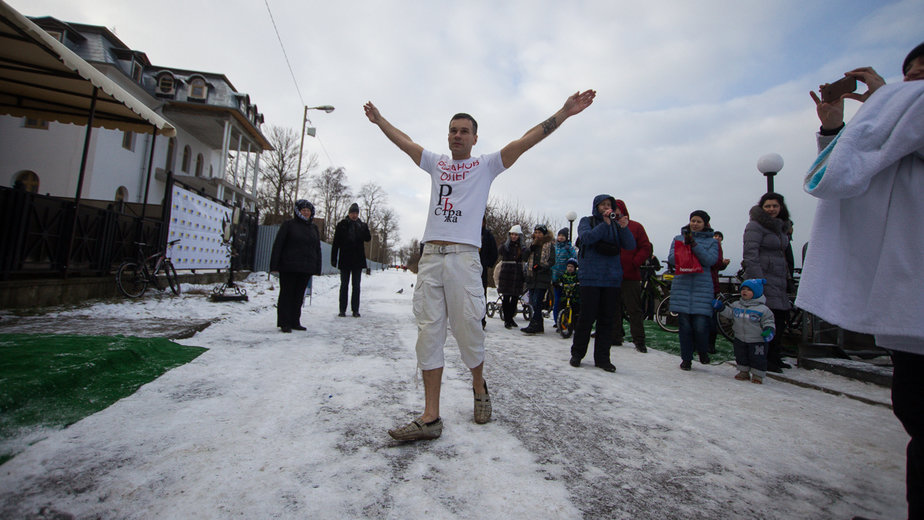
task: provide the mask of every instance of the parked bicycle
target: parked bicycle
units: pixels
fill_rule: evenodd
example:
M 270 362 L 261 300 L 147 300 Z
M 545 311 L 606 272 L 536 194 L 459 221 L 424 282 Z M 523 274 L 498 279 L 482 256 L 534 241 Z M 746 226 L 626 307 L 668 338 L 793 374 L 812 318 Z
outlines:
M 147 289 L 148 285 L 152 285 L 163 291 L 168 285 L 174 295 L 179 295 L 181 290 L 176 270 L 171 260 L 167 255 L 168 250 L 181 240 L 177 239 L 167 243 L 167 249 L 160 251 L 149 256 L 145 256 L 143 249 L 147 244 L 135 241 L 138 250 L 136 259 L 123 262 L 118 269 L 116 276 L 116 281 L 120 291 L 128 297 L 135 298 L 142 296 Z M 166 279 L 167 285 L 162 287 L 157 276 L 162 273 Z
M 559 312 L 557 325 L 559 334 L 564 338 L 568 338 L 573 334 L 579 311 L 578 294 L 578 284 L 568 284 L 564 285 L 560 302 L 561 306 Z

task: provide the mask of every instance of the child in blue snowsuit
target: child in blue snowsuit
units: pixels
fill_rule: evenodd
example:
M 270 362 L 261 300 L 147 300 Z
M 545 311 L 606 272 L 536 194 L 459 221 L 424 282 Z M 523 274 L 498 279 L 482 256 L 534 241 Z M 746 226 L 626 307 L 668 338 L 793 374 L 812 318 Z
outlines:
M 732 325 L 735 338 L 733 343 L 738 372 L 734 377 L 739 380 L 751 380 L 752 383 L 761 384 L 767 370 L 767 345 L 775 335 L 775 326 L 773 313 L 765 304 L 766 300 L 763 294 L 764 279 L 749 279 L 742 283 L 740 289 L 741 299 L 726 305 L 719 299 L 713 300 L 713 306 L 721 316 L 733 320 Z

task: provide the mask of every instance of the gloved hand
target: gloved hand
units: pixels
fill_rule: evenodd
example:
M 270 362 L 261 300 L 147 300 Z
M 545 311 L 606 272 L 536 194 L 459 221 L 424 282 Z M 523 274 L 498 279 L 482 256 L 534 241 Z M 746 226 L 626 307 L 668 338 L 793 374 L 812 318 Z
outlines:
M 714 299 L 712 303 L 712 307 L 717 311 L 721 311 L 724 309 L 725 305 L 720 299 Z
M 774 329 L 770 327 L 765 327 L 762 332 L 761 335 L 763 338 L 764 342 L 765 342 L 769 343 L 774 337 L 775 336 Z

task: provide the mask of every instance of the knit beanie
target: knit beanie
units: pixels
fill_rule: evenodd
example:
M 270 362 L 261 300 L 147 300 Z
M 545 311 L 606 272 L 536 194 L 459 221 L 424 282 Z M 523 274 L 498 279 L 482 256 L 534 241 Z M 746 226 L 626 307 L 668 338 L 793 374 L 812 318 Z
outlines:
M 315 213 L 315 209 L 313 205 L 307 200 L 303 199 L 298 199 L 295 204 L 296 210 L 295 215 L 301 217 L 300 211 L 305 208 L 309 209 L 311 213 L 311 219 Z
M 763 287 L 766 282 L 766 279 L 749 279 L 742 282 L 741 287 L 746 287 L 750 289 L 754 294 L 753 298 L 758 298 L 763 295 Z
M 566 240 L 570 239 L 569 232 L 568 228 L 563 228 L 558 231 L 557 235 L 562 236 L 564 236 Z
M 705 225 L 708 226 L 710 222 L 710 216 L 706 211 L 702 210 L 694 210 L 690 215 L 690 220 L 695 216 L 699 216 L 703 220 Z
M 349 208 L 348 213 L 359 213 L 359 208 L 358 204 L 354 202 Z
M 548 235 L 548 228 L 544 225 L 539 224 L 533 229 L 540 232 L 544 235 Z
M 515 224 L 517 225 L 512 226 L 508 232 L 510 234 L 516 234 L 521 235 L 523 234 L 521 226 L 519 224 Z
M 922 42 L 909 53 L 905 59 L 902 66 L 902 73 L 906 74 L 912 62 L 918 57 L 924 54 L 924 42 Z

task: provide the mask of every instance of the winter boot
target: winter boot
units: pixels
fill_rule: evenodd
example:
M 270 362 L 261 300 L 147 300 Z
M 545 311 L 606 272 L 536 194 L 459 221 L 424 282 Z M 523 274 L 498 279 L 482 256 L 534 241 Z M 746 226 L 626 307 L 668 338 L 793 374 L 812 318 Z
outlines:
M 643 353 L 647 353 L 647 348 L 643 339 L 639 341 L 635 341 L 635 348 L 638 352 Z

